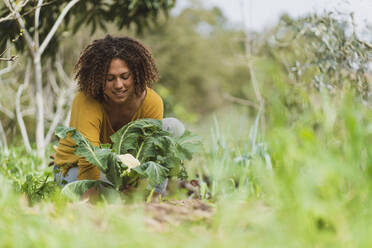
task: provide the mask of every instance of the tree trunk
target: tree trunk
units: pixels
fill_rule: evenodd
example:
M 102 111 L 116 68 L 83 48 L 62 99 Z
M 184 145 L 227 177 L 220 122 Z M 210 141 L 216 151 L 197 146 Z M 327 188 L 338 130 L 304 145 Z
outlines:
M 8 156 L 9 152 L 7 142 L 6 135 L 1 122 L 0 120 L 0 138 L 1 138 L 0 142 L 0 146 L 4 147 L 3 148 L 3 150 L 6 156 L 7 154 Z
M 42 80 L 41 59 L 40 54 L 35 54 L 35 56 L 33 62 L 34 70 L 35 74 L 36 94 L 36 139 L 37 153 L 39 157 L 43 158 L 45 154 L 44 133 L 44 110 L 43 89 Z

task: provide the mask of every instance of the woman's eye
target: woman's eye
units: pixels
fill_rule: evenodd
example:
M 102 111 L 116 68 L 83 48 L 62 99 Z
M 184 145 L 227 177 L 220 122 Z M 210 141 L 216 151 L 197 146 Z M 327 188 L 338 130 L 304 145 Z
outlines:
M 113 81 L 115 79 L 112 77 L 107 77 L 107 81 Z
M 121 78 L 125 80 L 129 79 L 130 75 L 126 74 L 122 75 L 121 74 Z

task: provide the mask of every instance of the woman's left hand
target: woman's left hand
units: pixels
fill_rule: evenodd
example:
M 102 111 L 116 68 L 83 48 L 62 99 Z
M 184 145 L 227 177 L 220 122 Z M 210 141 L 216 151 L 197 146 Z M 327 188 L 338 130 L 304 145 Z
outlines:
M 48 164 L 49 167 L 53 166 L 55 162 L 54 163 L 55 157 L 55 153 L 52 154 L 48 157 L 53 160 Z M 53 145 L 53 148 L 56 153 L 57 150 L 57 146 L 55 145 Z

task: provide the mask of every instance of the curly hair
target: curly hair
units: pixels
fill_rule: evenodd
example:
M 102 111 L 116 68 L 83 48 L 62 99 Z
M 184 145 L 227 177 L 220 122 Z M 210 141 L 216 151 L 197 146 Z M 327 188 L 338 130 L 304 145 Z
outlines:
M 133 76 L 135 90 L 135 94 L 140 95 L 147 87 L 152 88 L 152 85 L 158 80 L 159 76 L 151 51 L 140 42 L 130 37 L 113 37 L 109 35 L 102 39 L 95 40 L 83 50 L 74 68 L 75 76 L 79 86 L 80 91 L 81 91 L 101 102 L 105 101 L 103 91 L 105 86 L 107 73 L 112 59 L 118 58 L 125 61 Z

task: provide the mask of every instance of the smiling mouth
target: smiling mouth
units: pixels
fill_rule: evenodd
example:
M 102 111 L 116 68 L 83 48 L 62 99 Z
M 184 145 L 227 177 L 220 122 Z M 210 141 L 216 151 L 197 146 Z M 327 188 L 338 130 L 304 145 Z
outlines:
M 119 96 L 121 96 L 125 94 L 128 90 L 123 90 L 125 91 L 118 92 L 114 92 L 113 91 L 114 95 Z

